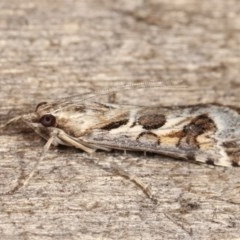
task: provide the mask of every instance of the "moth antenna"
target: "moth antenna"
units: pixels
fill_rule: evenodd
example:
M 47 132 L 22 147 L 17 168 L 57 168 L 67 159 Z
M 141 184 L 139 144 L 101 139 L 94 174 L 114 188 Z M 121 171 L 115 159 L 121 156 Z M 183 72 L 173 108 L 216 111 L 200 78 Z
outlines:
M 128 84 L 121 86 L 122 85 L 114 87 L 103 90 L 97 91 L 93 93 L 92 94 L 92 95 L 88 97 L 81 100 L 81 101 L 85 101 L 96 97 L 98 96 L 102 96 L 106 95 L 115 94 L 122 90 L 126 90 L 135 88 L 139 89 L 144 88 L 158 87 L 162 87 L 164 86 L 163 83 L 161 83 L 153 81 L 154 82 L 146 82 L 134 84 Z M 155 84 L 152 84 L 153 83 Z
M 6 194 L 12 194 L 19 190 L 20 189 L 26 186 L 31 179 L 34 175 L 39 165 L 44 158 L 51 145 L 53 141 L 55 136 L 51 136 L 46 143 L 43 148 L 43 150 L 40 157 L 35 164 L 32 170 L 28 176 L 27 178 L 22 181 L 20 181 L 20 183 L 13 189 Z
M 81 96 L 87 95 L 86 96 L 86 98 L 83 98 L 82 101 L 92 98 L 97 97 L 95 96 L 101 95 L 114 94 L 121 90 L 125 90 L 129 89 L 136 88 L 156 87 L 159 86 L 157 87 L 163 86 L 163 83 L 159 83 L 159 81 L 153 81 L 149 82 L 150 81 L 146 82 L 139 83 L 125 84 L 120 84 L 116 86 L 93 92 L 90 92 L 81 94 Z M 69 99 L 79 98 L 79 95 L 80 94 L 69 97 L 67 97 L 62 99 L 60 99 L 65 101 Z
M 134 84 L 129 84 L 117 86 L 110 88 L 98 91 L 91 93 L 82 94 L 82 95 L 86 95 L 86 97 L 79 100 L 79 95 L 76 95 L 71 97 L 72 101 L 68 103 L 70 103 L 70 104 L 64 107 L 62 107 L 62 109 L 67 108 L 70 106 L 74 106 L 77 102 L 79 103 L 90 100 L 90 99 L 95 98 L 101 96 L 110 95 L 110 103 L 111 101 L 111 96 L 112 98 L 113 96 L 113 101 L 114 103 L 114 98 L 116 98 L 116 93 L 122 90 L 126 90 L 131 89 L 134 87 L 135 89 L 136 87 L 139 89 L 144 88 L 159 87 L 163 87 L 163 83 L 159 84 L 159 82 L 152 81 L 154 82 L 146 82 Z M 70 98 L 69 97 L 67 98 L 61 99 L 61 102 L 66 100 Z M 150 84 L 153 83 L 155 84 Z
M 163 89 L 169 90 L 170 89 L 175 89 L 179 90 L 181 89 L 186 90 L 186 86 L 187 88 L 187 89 L 192 91 L 207 90 L 212 90 L 207 87 L 195 88 L 197 87 L 190 87 L 186 85 L 173 85 L 175 84 L 168 85 L 163 82 L 151 81 L 150 82 L 146 82 L 121 85 L 113 87 L 103 90 L 97 91 L 93 93 L 88 93 L 93 95 L 90 96 L 82 99 L 81 100 L 80 102 L 94 98 L 98 96 L 102 96 L 111 94 L 115 94 L 122 90 L 140 89 L 151 88 L 156 87 L 160 87 Z
M 172 89 L 183 90 L 187 89 L 193 91 L 199 91 L 199 88 L 194 87 L 190 88 L 189 86 L 183 85 L 177 85 L 171 84 L 173 85 L 167 85 L 163 83 L 165 82 L 159 82 L 161 83 L 154 81 L 150 82 L 144 82 L 140 83 L 132 84 L 121 85 L 110 88 L 103 90 L 93 92 L 95 93 L 82 94 L 82 96 L 85 95 L 87 96 L 84 98 L 79 99 L 79 95 L 76 95 L 71 97 L 72 101 L 66 106 L 62 107 L 61 109 L 67 108 L 71 106 L 73 106 L 77 103 L 81 103 L 100 96 L 113 95 L 113 96 L 117 93 L 122 90 L 127 90 L 135 88 L 140 89 L 150 88 L 157 87 L 161 87 L 161 89 L 165 89 L 167 90 Z M 212 90 L 206 87 L 202 87 L 201 90 Z M 64 98 L 66 99 L 62 99 L 59 101 L 65 101 L 70 98 Z

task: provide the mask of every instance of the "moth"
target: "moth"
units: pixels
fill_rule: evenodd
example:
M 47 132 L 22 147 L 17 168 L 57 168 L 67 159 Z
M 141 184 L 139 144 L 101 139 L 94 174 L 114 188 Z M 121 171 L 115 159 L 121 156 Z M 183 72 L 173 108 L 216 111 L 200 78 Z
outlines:
M 149 152 L 167 156 L 172 158 L 227 167 L 240 165 L 240 109 L 233 107 L 214 104 L 204 104 L 185 106 L 156 106 L 146 107 L 83 101 L 63 101 L 62 103 L 50 102 L 42 102 L 37 105 L 35 112 L 16 118 L 22 120 L 28 125 L 39 135 L 48 141 L 44 149 L 46 150 L 52 145 L 63 145 L 75 147 L 87 153 L 92 153 L 98 150 L 110 151 L 114 149 Z M 12 119 L 9 124 L 17 119 Z
M 21 179 L 17 186 L 7 193 L 14 193 L 22 187 L 26 185 L 33 176 L 39 164 L 44 157 L 51 145 L 64 145 L 77 148 L 87 153 L 91 154 L 98 150 L 110 151 L 114 149 L 156 153 L 162 155 L 177 159 L 194 162 L 226 167 L 235 166 L 240 166 L 240 109 L 235 107 L 227 106 L 216 104 L 205 104 L 178 106 L 141 106 L 121 105 L 110 103 L 88 101 L 96 95 L 86 94 L 85 98 L 81 98 L 77 96 L 64 99 L 53 102 L 42 102 L 38 104 L 34 112 L 16 117 L 8 121 L 2 128 L 3 129 L 10 125 L 19 121 L 22 121 L 32 128 L 35 132 L 47 141 L 44 147 L 40 158 L 36 162 L 34 167 L 26 179 Z M 124 177 L 129 179 L 142 189 L 147 196 L 154 200 L 150 189 L 143 184 L 138 179 L 119 167 L 115 167 L 114 171 Z

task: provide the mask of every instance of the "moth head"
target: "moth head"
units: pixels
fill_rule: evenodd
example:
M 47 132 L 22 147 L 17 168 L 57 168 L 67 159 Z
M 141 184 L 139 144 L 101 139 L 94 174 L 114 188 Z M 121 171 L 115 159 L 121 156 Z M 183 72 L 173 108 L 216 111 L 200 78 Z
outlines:
M 51 127 L 55 127 L 56 125 L 56 117 L 51 113 L 49 112 L 52 110 L 46 102 L 43 102 L 38 104 L 34 112 L 27 114 L 21 116 L 21 120 L 22 120 L 38 134 L 44 138 L 47 139 L 49 139 L 50 135 L 51 135 L 52 129 Z
M 48 102 L 40 102 L 36 107 L 35 112 L 38 116 L 38 118 L 37 122 L 41 124 L 44 127 L 55 127 L 56 125 L 56 116 L 53 116 L 55 115 L 51 113 L 53 109 L 52 110 L 52 105 L 47 103 Z
M 81 104 L 75 105 L 77 104 L 68 103 L 60 104 L 53 102 L 42 102 L 37 105 L 35 110 L 36 120 L 34 120 L 33 127 L 40 135 L 44 136 L 48 136 L 57 131 L 62 131 L 68 134 L 74 134 L 75 130 L 79 133 L 82 131 L 82 126 L 89 120 L 84 118 L 86 118 L 85 105 Z M 80 127 L 76 130 L 76 126 Z

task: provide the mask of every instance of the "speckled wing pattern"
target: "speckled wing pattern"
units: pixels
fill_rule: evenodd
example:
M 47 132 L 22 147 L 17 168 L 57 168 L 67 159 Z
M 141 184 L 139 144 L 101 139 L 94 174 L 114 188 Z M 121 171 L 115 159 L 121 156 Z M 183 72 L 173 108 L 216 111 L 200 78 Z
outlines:
M 164 107 L 164 106 L 149 107 L 125 106 L 113 104 L 92 103 L 72 105 L 60 107 L 52 104 L 43 103 L 37 107 L 35 115 L 35 123 L 41 119 L 47 114 L 55 117 L 54 125 L 49 127 L 42 126 L 34 124 L 34 128 L 38 128 L 36 132 L 47 139 L 53 131 L 58 130 L 67 137 L 63 139 L 58 133 L 55 145 L 59 144 L 72 145 L 67 139 L 71 139 L 76 142 L 93 149 L 103 149 L 107 150 L 116 149 L 150 152 L 168 156 L 173 158 L 204 163 L 221 166 L 240 166 L 240 110 L 236 108 L 227 106 L 212 104 L 206 104 L 187 106 Z

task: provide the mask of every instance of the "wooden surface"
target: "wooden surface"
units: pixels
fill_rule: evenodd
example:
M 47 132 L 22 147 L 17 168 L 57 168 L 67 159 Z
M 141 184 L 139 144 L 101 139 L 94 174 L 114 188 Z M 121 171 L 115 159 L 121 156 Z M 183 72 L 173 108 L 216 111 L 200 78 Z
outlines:
M 34 110 L 37 103 L 49 99 L 55 99 L 87 92 L 97 91 L 122 84 L 156 81 L 161 87 L 142 90 L 122 91 L 116 95 L 116 103 L 149 105 L 164 104 L 184 104 L 204 102 L 216 102 L 240 106 L 240 14 L 240 5 L 238 0 L 172 0 L 130 0 L 111 1 L 107 0 L 56 0 L 52 1 L 2 0 L 0 4 L 0 47 L 1 51 L 0 66 L 0 120 L 2 125 L 9 118 Z M 40 165 L 37 172 L 26 187 L 13 194 L 5 194 L 15 187 L 18 181 L 27 176 L 32 169 L 42 150 L 44 141 L 25 126 L 14 126 L 0 135 L 0 239 L 85 239 L 235 239 L 240 236 L 240 168 L 231 168 L 211 167 L 172 160 L 164 157 L 122 152 L 100 153 L 94 158 L 72 148 L 52 148 Z M 138 178 L 143 184 L 150 185 L 157 203 L 148 198 L 140 188 L 131 181 L 116 174 L 107 168 L 114 163 Z

